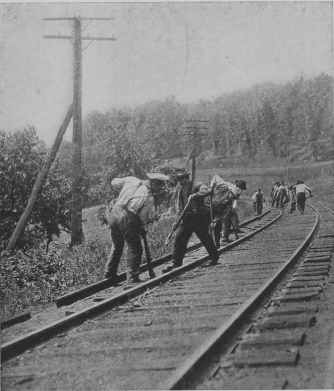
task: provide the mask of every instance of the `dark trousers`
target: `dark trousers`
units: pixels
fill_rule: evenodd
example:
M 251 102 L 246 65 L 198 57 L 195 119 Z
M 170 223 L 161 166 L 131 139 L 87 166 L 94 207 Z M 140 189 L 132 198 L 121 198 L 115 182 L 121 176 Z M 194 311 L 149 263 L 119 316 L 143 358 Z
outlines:
M 232 207 L 231 203 L 228 203 L 221 208 L 219 213 L 215 214 L 214 221 L 214 232 L 215 242 L 218 249 L 220 246 L 220 239 L 221 233 L 223 233 L 223 237 L 227 239 L 229 238 L 230 230 L 231 232 L 232 218 L 234 219 L 234 225 L 237 217 L 233 216 L 232 211 Z
M 181 266 L 184 258 L 189 240 L 193 233 L 198 237 L 206 249 L 212 261 L 214 262 L 218 261 L 219 255 L 215 245 L 212 238 L 209 233 L 208 227 L 210 223 L 210 218 L 202 214 L 194 214 L 187 217 L 180 225 L 176 232 L 172 261 L 176 267 Z
M 280 198 L 278 194 L 274 202 L 276 207 L 276 208 L 280 208 L 279 207 Z
M 300 192 L 299 194 L 298 192 L 296 196 L 297 200 L 297 207 L 301 214 L 304 214 L 305 204 L 306 200 L 306 196 L 305 193 Z
M 257 210 L 257 214 L 260 215 L 262 214 L 263 207 L 263 203 L 261 202 L 256 204 Z
M 275 205 L 279 208 L 282 209 L 287 200 L 287 197 L 285 192 L 284 191 L 280 191 L 282 192 L 279 192 L 278 197 L 278 205 Z
M 291 200 L 289 213 L 293 213 L 296 209 L 296 202 L 294 199 L 292 202 Z
M 133 279 L 138 277 L 141 260 L 143 251 L 141 242 L 140 229 L 140 222 L 138 217 L 133 213 L 121 206 L 115 205 L 109 217 L 109 224 L 113 246 L 110 253 L 105 267 L 105 271 L 112 275 L 116 275 L 125 244 L 127 248 L 126 256 L 127 268 L 127 278 L 130 282 Z

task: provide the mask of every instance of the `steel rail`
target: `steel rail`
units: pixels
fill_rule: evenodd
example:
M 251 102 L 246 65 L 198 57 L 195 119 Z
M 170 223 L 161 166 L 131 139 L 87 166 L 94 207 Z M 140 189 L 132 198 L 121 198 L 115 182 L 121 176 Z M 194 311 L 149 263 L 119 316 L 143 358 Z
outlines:
M 156 277 L 130 289 L 89 307 L 78 311 L 66 317 L 56 321 L 35 331 L 29 333 L 6 343 L 1 346 L 1 361 L 5 362 L 22 353 L 26 350 L 49 339 L 57 334 L 80 324 L 89 319 L 99 315 L 120 305 L 125 303 L 131 299 L 185 272 L 194 268 L 209 259 L 208 254 L 187 264 L 173 270 L 169 272 Z M 226 246 L 218 250 L 219 254 L 227 251 L 257 234 L 272 225 L 283 215 L 280 210 L 278 216 L 263 226 Z M 258 217 L 255 219 L 250 219 L 254 221 L 258 219 Z
M 176 369 L 173 376 L 163 385 L 162 389 L 187 389 L 187 386 L 193 376 L 199 371 L 203 370 L 206 361 L 216 352 L 224 346 L 229 337 L 236 332 L 236 331 L 250 315 L 252 311 L 256 308 L 275 287 L 280 280 L 291 267 L 308 244 L 312 239 L 319 224 L 319 215 L 316 209 L 310 205 L 306 205 L 315 211 L 316 216 L 316 220 L 311 230 L 303 242 L 272 278 L 271 278 L 256 292 L 246 301 L 228 321 L 223 323 L 212 335 L 209 339 L 202 344 L 186 361 L 180 368 Z
M 75 302 L 86 298 L 95 294 L 112 286 L 111 282 L 107 279 L 103 279 L 103 280 L 57 298 L 55 301 L 57 308 L 67 305 L 69 305 Z M 159 266 L 170 261 L 172 257 L 172 252 L 162 257 L 156 259 L 152 261 L 152 269 Z M 240 224 L 240 227 L 244 227 L 252 222 L 259 220 L 269 213 L 271 209 L 269 209 L 263 213 L 259 216 L 251 218 Z M 202 247 L 200 240 L 191 245 L 187 249 L 187 253 L 188 253 Z M 118 275 L 118 279 L 119 283 L 126 281 L 126 273 L 124 272 Z M 146 263 L 141 265 L 139 269 L 139 273 L 143 273 L 149 270 Z

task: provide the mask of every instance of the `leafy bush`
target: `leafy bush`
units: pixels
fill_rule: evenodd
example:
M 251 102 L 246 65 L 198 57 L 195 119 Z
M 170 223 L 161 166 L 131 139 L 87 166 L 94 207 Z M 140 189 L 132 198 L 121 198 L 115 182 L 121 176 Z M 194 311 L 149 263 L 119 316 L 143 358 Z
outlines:
M 27 308 L 34 307 L 52 302 L 56 298 L 71 291 L 103 279 L 104 267 L 111 248 L 111 240 L 102 240 L 97 237 L 88 241 L 85 245 L 69 248 L 66 244 L 55 241 L 50 245 L 49 253 L 45 254 L 44 248 L 32 249 L 24 254 L 21 250 L 13 254 L 3 251 L 1 255 L 1 317 L 11 316 Z M 173 218 L 168 218 L 149 225 L 148 240 L 152 256 L 157 258 L 171 251 L 171 246 L 165 247 L 164 242 L 172 227 Z M 117 273 L 125 272 L 125 262 L 123 256 Z M 143 254 L 143 262 L 145 262 L 145 254 Z
M 45 161 L 46 155 L 38 151 L 39 140 L 36 134 L 36 129 L 31 127 L 22 131 L 17 131 L 11 134 L 0 132 L 0 209 L 1 213 L 0 224 L 0 251 L 5 248 L 27 204 L 37 177 Z M 48 175 L 39 194 L 24 234 L 16 245 L 21 249 L 26 249 L 45 239 L 51 241 L 53 235 L 59 236 L 61 228 L 70 228 L 70 203 L 71 195 L 70 186 L 66 179 L 57 169 L 57 162 L 55 162 Z

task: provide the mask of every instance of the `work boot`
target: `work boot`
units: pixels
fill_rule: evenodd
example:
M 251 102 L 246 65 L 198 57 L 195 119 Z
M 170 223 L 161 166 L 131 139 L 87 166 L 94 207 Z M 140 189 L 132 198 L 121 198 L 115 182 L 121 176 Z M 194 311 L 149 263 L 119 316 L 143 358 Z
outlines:
M 127 290 L 139 285 L 140 284 L 145 282 L 145 281 L 140 279 L 139 277 L 136 277 L 130 280 L 127 280 L 126 284 L 123 287 L 124 290 Z
M 172 264 L 167 266 L 167 267 L 162 270 L 162 273 L 166 273 L 169 272 L 174 269 L 183 265 L 177 266 L 173 263 Z
M 112 286 L 113 285 L 117 285 L 118 283 L 119 276 L 118 275 L 107 271 L 107 272 L 104 273 L 104 279 L 108 279 Z
M 228 238 L 224 237 L 223 236 L 222 241 L 228 243 L 233 243 L 231 242 L 233 241 Z

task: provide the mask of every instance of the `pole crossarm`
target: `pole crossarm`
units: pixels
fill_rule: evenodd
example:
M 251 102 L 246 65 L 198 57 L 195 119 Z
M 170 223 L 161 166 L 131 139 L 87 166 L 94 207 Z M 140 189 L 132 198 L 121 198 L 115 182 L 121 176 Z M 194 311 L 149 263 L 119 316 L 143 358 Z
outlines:
M 208 136 L 208 134 L 204 133 L 184 133 L 184 135 L 197 136 Z
M 82 18 L 78 17 L 79 18 L 73 17 L 64 17 L 62 18 L 44 18 L 42 19 L 47 21 L 64 20 L 73 20 L 73 21 L 77 19 L 84 20 L 115 20 L 115 18 L 90 18 L 86 17 Z
M 207 120 L 184 120 L 184 122 L 210 122 Z
M 183 129 L 188 129 L 203 130 L 207 130 L 210 128 L 205 128 L 193 126 L 187 127 L 184 126 Z
M 80 39 L 85 40 L 98 40 L 103 41 L 101 40 L 108 41 L 116 41 L 117 39 L 118 38 L 109 37 L 111 38 L 105 37 L 83 37 Z M 74 36 L 50 35 L 45 35 L 42 37 L 46 38 L 51 39 L 74 39 Z

